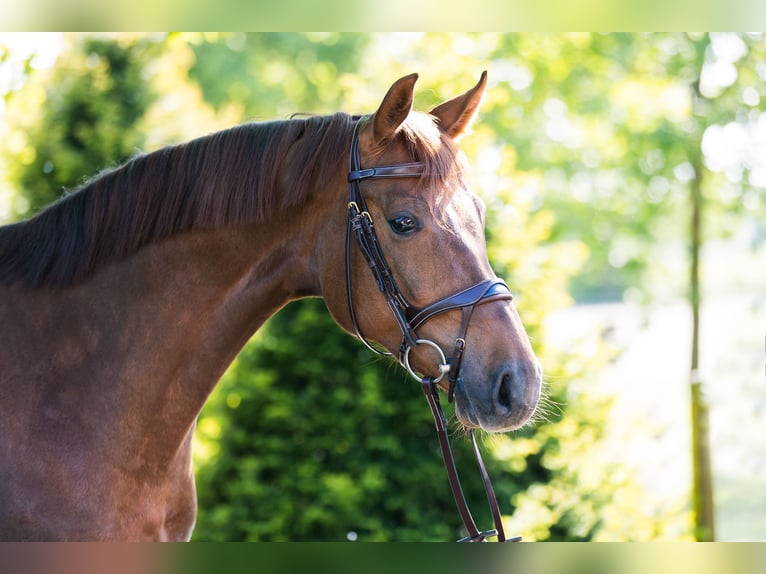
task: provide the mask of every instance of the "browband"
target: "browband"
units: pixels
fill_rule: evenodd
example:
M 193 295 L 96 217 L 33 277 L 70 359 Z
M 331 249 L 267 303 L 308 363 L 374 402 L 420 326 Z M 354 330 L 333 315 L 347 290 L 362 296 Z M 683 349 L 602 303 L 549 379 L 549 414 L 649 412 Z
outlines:
M 425 165 L 421 162 L 414 162 L 410 163 L 396 165 L 354 170 L 349 172 L 347 181 L 352 182 L 372 178 L 389 178 L 412 177 L 418 177 L 423 174 Z

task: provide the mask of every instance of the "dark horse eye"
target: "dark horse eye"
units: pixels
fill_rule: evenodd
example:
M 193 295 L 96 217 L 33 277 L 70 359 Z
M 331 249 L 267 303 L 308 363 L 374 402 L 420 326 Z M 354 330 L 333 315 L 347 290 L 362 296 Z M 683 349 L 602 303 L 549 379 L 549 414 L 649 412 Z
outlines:
M 416 219 L 412 216 L 408 214 L 400 214 L 388 220 L 390 226 L 395 233 L 404 235 L 412 233 L 420 228 Z

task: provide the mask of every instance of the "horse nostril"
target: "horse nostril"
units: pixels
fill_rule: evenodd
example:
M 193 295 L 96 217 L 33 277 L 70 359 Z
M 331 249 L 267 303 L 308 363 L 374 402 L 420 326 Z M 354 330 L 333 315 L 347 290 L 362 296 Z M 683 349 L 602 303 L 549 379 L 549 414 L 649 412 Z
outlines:
M 502 376 L 499 386 L 498 395 L 498 405 L 510 412 L 511 408 L 511 395 L 510 391 L 511 381 L 511 377 L 510 373 L 506 372 Z

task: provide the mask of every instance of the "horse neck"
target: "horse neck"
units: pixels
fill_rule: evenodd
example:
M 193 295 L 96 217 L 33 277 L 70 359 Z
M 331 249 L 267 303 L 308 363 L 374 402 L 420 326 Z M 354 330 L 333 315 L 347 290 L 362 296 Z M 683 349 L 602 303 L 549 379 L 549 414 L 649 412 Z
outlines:
M 242 347 L 263 322 L 290 300 L 315 292 L 313 278 L 306 272 L 314 266 L 309 263 L 312 252 L 310 242 L 298 239 L 291 228 L 280 222 L 222 233 L 194 235 L 148 253 L 143 268 L 152 284 L 142 297 L 130 303 L 139 310 L 138 315 L 127 319 L 134 325 L 134 339 L 141 350 L 135 359 L 145 365 L 146 356 L 150 358 L 154 373 L 165 373 L 138 380 L 140 385 L 151 389 L 158 409 L 173 415 L 169 417 L 175 428 L 164 430 L 176 433 L 177 441 L 193 423 L 212 389 Z M 157 272 L 157 263 L 171 272 Z M 143 333 L 150 333 L 150 341 L 144 339 Z
M 16 302 L 35 318 L 26 322 L 31 342 L 45 334 L 46 348 L 38 348 L 50 363 L 51 379 L 40 381 L 42 396 L 67 397 L 67 404 L 79 404 L 83 427 L 98 428 L 110 451 L 139 453 L 143 465 L 166 466 L 183 446 L 203 405 L 218 380 L 246 341 L 268 317 L 291 299 L 316 292 L 315 280 L 309 272 L 313 255 L 311 225 L 299 215 L 290 221 L 278 217 L 270 223 L 216 231 L 185 233 L 156 244 L 149 245 L 122 262 L 105 267 L 86 282 L 72 288 L 47 294 L 42 290 L 16 294 Z M 62 400 L 53 398 L 56 408 L 66 408 Z

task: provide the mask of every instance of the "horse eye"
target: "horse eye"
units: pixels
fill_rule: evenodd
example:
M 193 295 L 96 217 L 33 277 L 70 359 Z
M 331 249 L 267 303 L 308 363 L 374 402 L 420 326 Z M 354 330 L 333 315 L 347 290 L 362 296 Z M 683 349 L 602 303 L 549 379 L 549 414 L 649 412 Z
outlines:
M 395 233 L 404 235 L 412 233 L 419 229 L 418 221 L 411 215 L 407 214 L 400 214 L 388 220 L 390 226 Z

